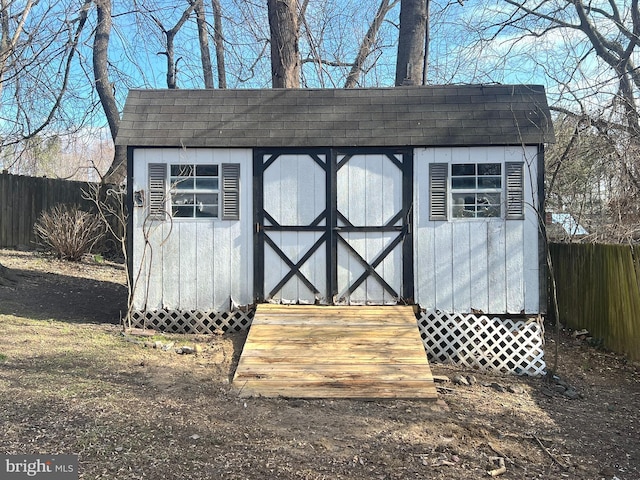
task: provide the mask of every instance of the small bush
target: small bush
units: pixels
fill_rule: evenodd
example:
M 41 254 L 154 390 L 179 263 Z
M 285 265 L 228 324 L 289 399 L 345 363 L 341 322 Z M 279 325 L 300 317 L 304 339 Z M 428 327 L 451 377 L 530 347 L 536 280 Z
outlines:
M 36 234 L 47 248 L 58 256 L 58 258 L 74 261 L 80 260 L 84 254 L 90 253 L 95 244 L 101 240 L 105 234 L 104 226 L 97 215 L 81 210 L 78 206 L 56 205 L 49 210 L 41 214 L 34 227 Z

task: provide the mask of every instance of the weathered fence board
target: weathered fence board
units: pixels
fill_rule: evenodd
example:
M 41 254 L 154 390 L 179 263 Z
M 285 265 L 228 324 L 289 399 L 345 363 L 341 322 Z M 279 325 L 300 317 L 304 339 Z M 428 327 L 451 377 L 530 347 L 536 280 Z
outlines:
M 91 202 L 82 198 L 82 190 L 88 190 L 89 183 L 74 181 L 13 175 L 5 173 L 0 173 L 0 248 L 21 246 L 31 248 L 35 247 L 36 241 L 33 226 L 40 214 L 57 204 L 75 204 L 86 210 L 90 210 L 94 207 Z
M 640 249 L 624 245 L 579 244 L 551 244 L 550 249 L 556 281 L 560 321 L 571 328 L 588 330 L 593 338 L 602 341 L 605 348 L 627 355 L 632 360 L 640 360 L 640 263 L 639 257 Z

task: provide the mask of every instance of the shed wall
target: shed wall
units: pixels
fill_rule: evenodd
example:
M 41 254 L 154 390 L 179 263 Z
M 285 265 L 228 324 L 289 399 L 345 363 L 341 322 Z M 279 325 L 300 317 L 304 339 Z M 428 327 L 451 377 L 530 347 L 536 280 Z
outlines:
M 540 313 L 540 269 L 538 252 L 537 195 L 538 148 L 531 147 L 456 147 L 420 148 L 414 150 L 413 221 L 415 302 L 425 309 L 467 313 L 475 310 L 491 314 Z M 220 149 L 138 148 L 133 151 L 133 191 L 148 191 L 148 164 L 153 163 L 240 163 L 240 221 L 224 221 L 217 219 L 169 219 L 162 221 L 149 221 L 147 207 L 133 207 L 133 250 L 134 308 L 140 310 L 170 309 L 228 311 L 232 303 L 243 305 L 255 302 L 253 275 L 253 153 L 251 149 Z M 524 162 L 525 211 L 524 220 L 506 220 L 502 218 L 429 220 L 429 163 L 491 163 Z
M 213 164 L 232 163 L 240 164 L 240 220 L 231 221 L 207 218 L 195 219 L 191 218 L 171 219 L 169 215 L 165 221 L 149 221 L 148 216 L 148 205 L 133 208 L 133 276 L 134 284 L 133 309 L 148 310 L 162 309 L 228 311 L 231 300 L 236 304 L 245 305 L 253 302 L 252 179 L 252 151 L 248 149 L 221 149 L 137 148 L 133 154 L 133 191 L 148 191 L 148 164 L 153 163 L 174 163 Z
M 537 190 L 538 149 L 534 146 L 516 146 L 512 147 L 480 147 L 424 148 L 414 150 L 414 207 L 415 217 L 414 246 L 415 300 L 422 308 L 452 312 L 469 313 L 475 310 L 491 314 L 535 314 L 540 312 L 540 271 L 538 247 Z M 502 218 L 466 219 L 449 217 L 447 221 L 430 221 L 429 216 L 429 163 L 491 163 L 524 162 L 524 189 L 525 211 L 524 220 L 506 220 Z

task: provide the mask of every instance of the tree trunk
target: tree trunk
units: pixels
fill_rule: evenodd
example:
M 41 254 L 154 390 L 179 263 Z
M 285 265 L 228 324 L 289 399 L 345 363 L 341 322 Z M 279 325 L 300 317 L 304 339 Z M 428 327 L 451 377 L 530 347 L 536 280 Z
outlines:
M 426 0 L 401 0 L 400 23 L 395 85 L 397 86 L 406 85 L 418 85 L 422 83 L 425 51 L 424 53 L 427 18 Z
M 180 59 L 176 60 L 175 57 L 174 42 L 176 35 L 189 18 L 199 2 L 196 1 L 189 6 L 183 13 L 181 17 L 174 27 L 168 30 L 163 25 L 158 18 L 152 15 L 152 18 L 162 31 L 165 36 L 166 44 L 166 51 L 158 53 L 167 56 L 167 89 L 177 89 L 177 63 Z
M 220 3 L 220 0 L 212 0 L 213 13 L 214 19 L 214 42 L 215 46 L 219 88 L 223 89 L 227 89 L 226 72 L 224 51 L 224 39 L 222 29 L 222 11 Z
M 298 16 L 296 10 L 297 0 L 267 0 L 269 25 L 270 25 L 272 84 L 272 88 L 300 88 L 300 60 L 298 44 L 299 36 Z
M 112 22 L 111 13 L 112 9 L 111 0 L 95 0 L 97 12 L 97 23 L 94 36 L 93 61 L 93 67 L 96 90 L 99 96 L 109 127 L 112 138 L 115 142 L 120 122 L 120 116 L 115 97 L 114 85 L 109 81 L 108 68 L 108 51 Z M 126 149 L 116 145 L 114 159 L 103 180 L 108 183 L 120 183 L 126 178 Z
M 214 87 L 213 72 L 208 39 L 208 31 L 203 0 L 196 0 L 195 5 L 196 21 L 197 25 L 199 42 L 204 83 L 206 89 L 213 89 Z
M 167 75 L 166 73 L 167 87 L 169 89 L 177 89 L 177 70 L 174 49 L 174 43 L 175 33 L 173 30 L 165 31 L 166 45 L 166 50 L 165 54 L 167 59 Z

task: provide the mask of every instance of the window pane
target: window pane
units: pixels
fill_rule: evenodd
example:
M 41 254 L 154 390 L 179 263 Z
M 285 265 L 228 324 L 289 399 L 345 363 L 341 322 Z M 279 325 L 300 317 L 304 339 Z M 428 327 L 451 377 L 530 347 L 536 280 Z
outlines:
M 482 206 L 484 207 L 478 207 L 477 217 L 485 218 L 492 217 L 500 217 L 501 213 L 500 210 L 500 206 L 490 206 L 486 207 Z
M 193 176 L 193 165 L 171 165 L 171 176 Z
M 219 187 L 219 178 L 206 178 L 196 177 L 196 188 L 198 189 L 217 190 Z
M 497 163 L 493 163 L 489 164 L 478 164 L 478 175 L 501 175 L 501 164 Z
M 172 205 L 193 205 L 194 203 L 194 195 L 190 193 L 189 194 L 183 193 L 175 193 L 173 194 L 172 195 Z
M 501 194 L 499 193 L 486 193 L 484 194 L 478 194 L 478 196 L 483 198 L 483 203 L 487 203 L 493 205 L 500 205 L 501 201 Z
M 218 175 L 218 165 L 196 165 L 196 175 L 199 176 L 213 176 L 217 177 Z
M 459 177 L 457 178 L 452 178 L 452 189 L 475 189 L 476 185 L 475 184 L 475 177 Z
M 218 203 L 218 194 L 196 194 L 196 204 L 201 205 L 217 205 Z
M 452 168 L 451 172 L 452 176 L 471 176 L 475 175 L 476 169 L 475 170 L 476 164 L 452 164 Z
M 458 218 L 465 217 L 475 217 L 475 194 L 452 194 L 453 206 L 453 216 Z
M 211 218 L 212 217 L 218 217 L 218 205 L 202 205 L 197 207 L 196 208 L 196 214 L 195 216 L 200 218 L 203 217 Z
M 193 217 L 194 215 L 194 210 L 193 206 L 189 205 L 190 206 L 175 206 L 175 204 L 172 208 L 172 216 L 175 217 Z
M 478 187 L 479 189 L 486 188 L 500 188 L 501 186 L 501 177 L 478 177 Z
M 177 178 L 172 177 L 170 181 L 171 181 L 171 188 L 181 190 L 193 190 L 194 186 L 194 179 L 192 178 L 177 177 Z
M 477 194 L 478 199 L 477 216 L 485 218 L 486 217 L 499 217 L 501 213 L 500 200 L 500 194 L 497 193 L 493 194 Z

